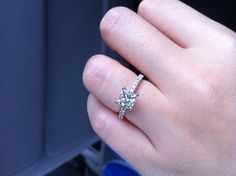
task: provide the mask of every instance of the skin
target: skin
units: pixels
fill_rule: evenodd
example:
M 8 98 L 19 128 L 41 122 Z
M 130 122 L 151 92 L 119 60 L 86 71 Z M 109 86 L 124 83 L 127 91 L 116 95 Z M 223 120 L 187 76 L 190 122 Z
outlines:
M 118 117 L 119 105 L 114 103 L 117 99 L 123 86 L 130 87 L 137 75 L 113 59 L 103 55 L 96 55 L 91 58 L 86 65 L 83 76 L 84 83 L 90 94 L 88 98 L 88 114 L 93 128 L 100 137 L 122 157 L 130 163 L 141 175 L 148 176 L 230 176 L 236 175 L 236 75 L 236 39 L 235 32 L 208 18 L 178 0 L 143 0 L 140 5 L 137 14 L 124 7 L 116 7 L 107 12 L 100 24 L 101 34 L 107 44 L 148 78 L 142 82 L 137 91 L 140 94 L 132 111 L 126 113 L 126 119 L 121 121 Z

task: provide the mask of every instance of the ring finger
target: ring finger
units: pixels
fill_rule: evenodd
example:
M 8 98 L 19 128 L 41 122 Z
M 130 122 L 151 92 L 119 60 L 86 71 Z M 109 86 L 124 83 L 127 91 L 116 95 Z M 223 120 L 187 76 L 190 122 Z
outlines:
M 136 76 L 134 73 L 114 60 L 105 56 L 101 55 L 96 55 L 90 59 L 86 65 L 85 70 L 83 76 L 84 83 L 87 89 L 101 101 L 101 102 L 114 111 L 119 112 L 120 106 L 114 103 L 117 99 L 120 94 L 122 87 L 130 88 Z M 142 130 L 146 134 L 151 134 L 158 133 L 156 129 L 158 125 L 159 131 L 166 126 L 164 115 L 167 109 L 168 102 L 166 98 L 162 92 L 149 82 L 144 79 L 139 86 L 137 91 L 140 95 L 137 100 L 132 111 L 130 112 L 126 112 L 126 117 L 129 121 Z M 155 128 L 150 124 L 158 124 Z

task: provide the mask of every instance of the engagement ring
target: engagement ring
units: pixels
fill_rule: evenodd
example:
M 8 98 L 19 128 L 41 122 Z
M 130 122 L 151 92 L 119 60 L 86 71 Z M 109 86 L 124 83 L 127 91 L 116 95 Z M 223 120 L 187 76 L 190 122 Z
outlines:
M 123 119 L 125 115 L 125 111 L 128 109 L 130 111 L 131 111 L 133 107 L 137 97 L 139 96 L 139 94 L 135 92 L 137 88 L 141 82 L 144 76 L 141 74 L 139 74 L 135 80 L 130 90 L 129 90 L 125 87 L 123 87 L 120 95 L 117 101 L 115 102 L 121 105 L 121 108 L 119 112 L 119 118 Z

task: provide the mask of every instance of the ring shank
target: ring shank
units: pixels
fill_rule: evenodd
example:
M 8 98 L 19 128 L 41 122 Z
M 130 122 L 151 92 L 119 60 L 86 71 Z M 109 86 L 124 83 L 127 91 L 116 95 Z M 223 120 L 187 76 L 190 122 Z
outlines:
M 132 85 L 131 89 L 130 90 L 131 92 L 135 92 L 137 88 L 142 80 L 144 76 L 145 75 L 139 74 Z

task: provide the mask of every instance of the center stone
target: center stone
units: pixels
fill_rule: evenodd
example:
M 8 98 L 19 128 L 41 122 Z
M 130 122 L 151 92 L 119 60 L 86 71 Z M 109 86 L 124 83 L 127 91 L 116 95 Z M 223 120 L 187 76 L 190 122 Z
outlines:
M 117 101 L 116 102 L 122 106 L 122 108 L 131 110 L 135 102 L 137 97 L 138 97 L 138 93 L 135 93 L 131 91 L 128 91 L 124 86 L 124 89 L 123 87 L 120 95 Z

